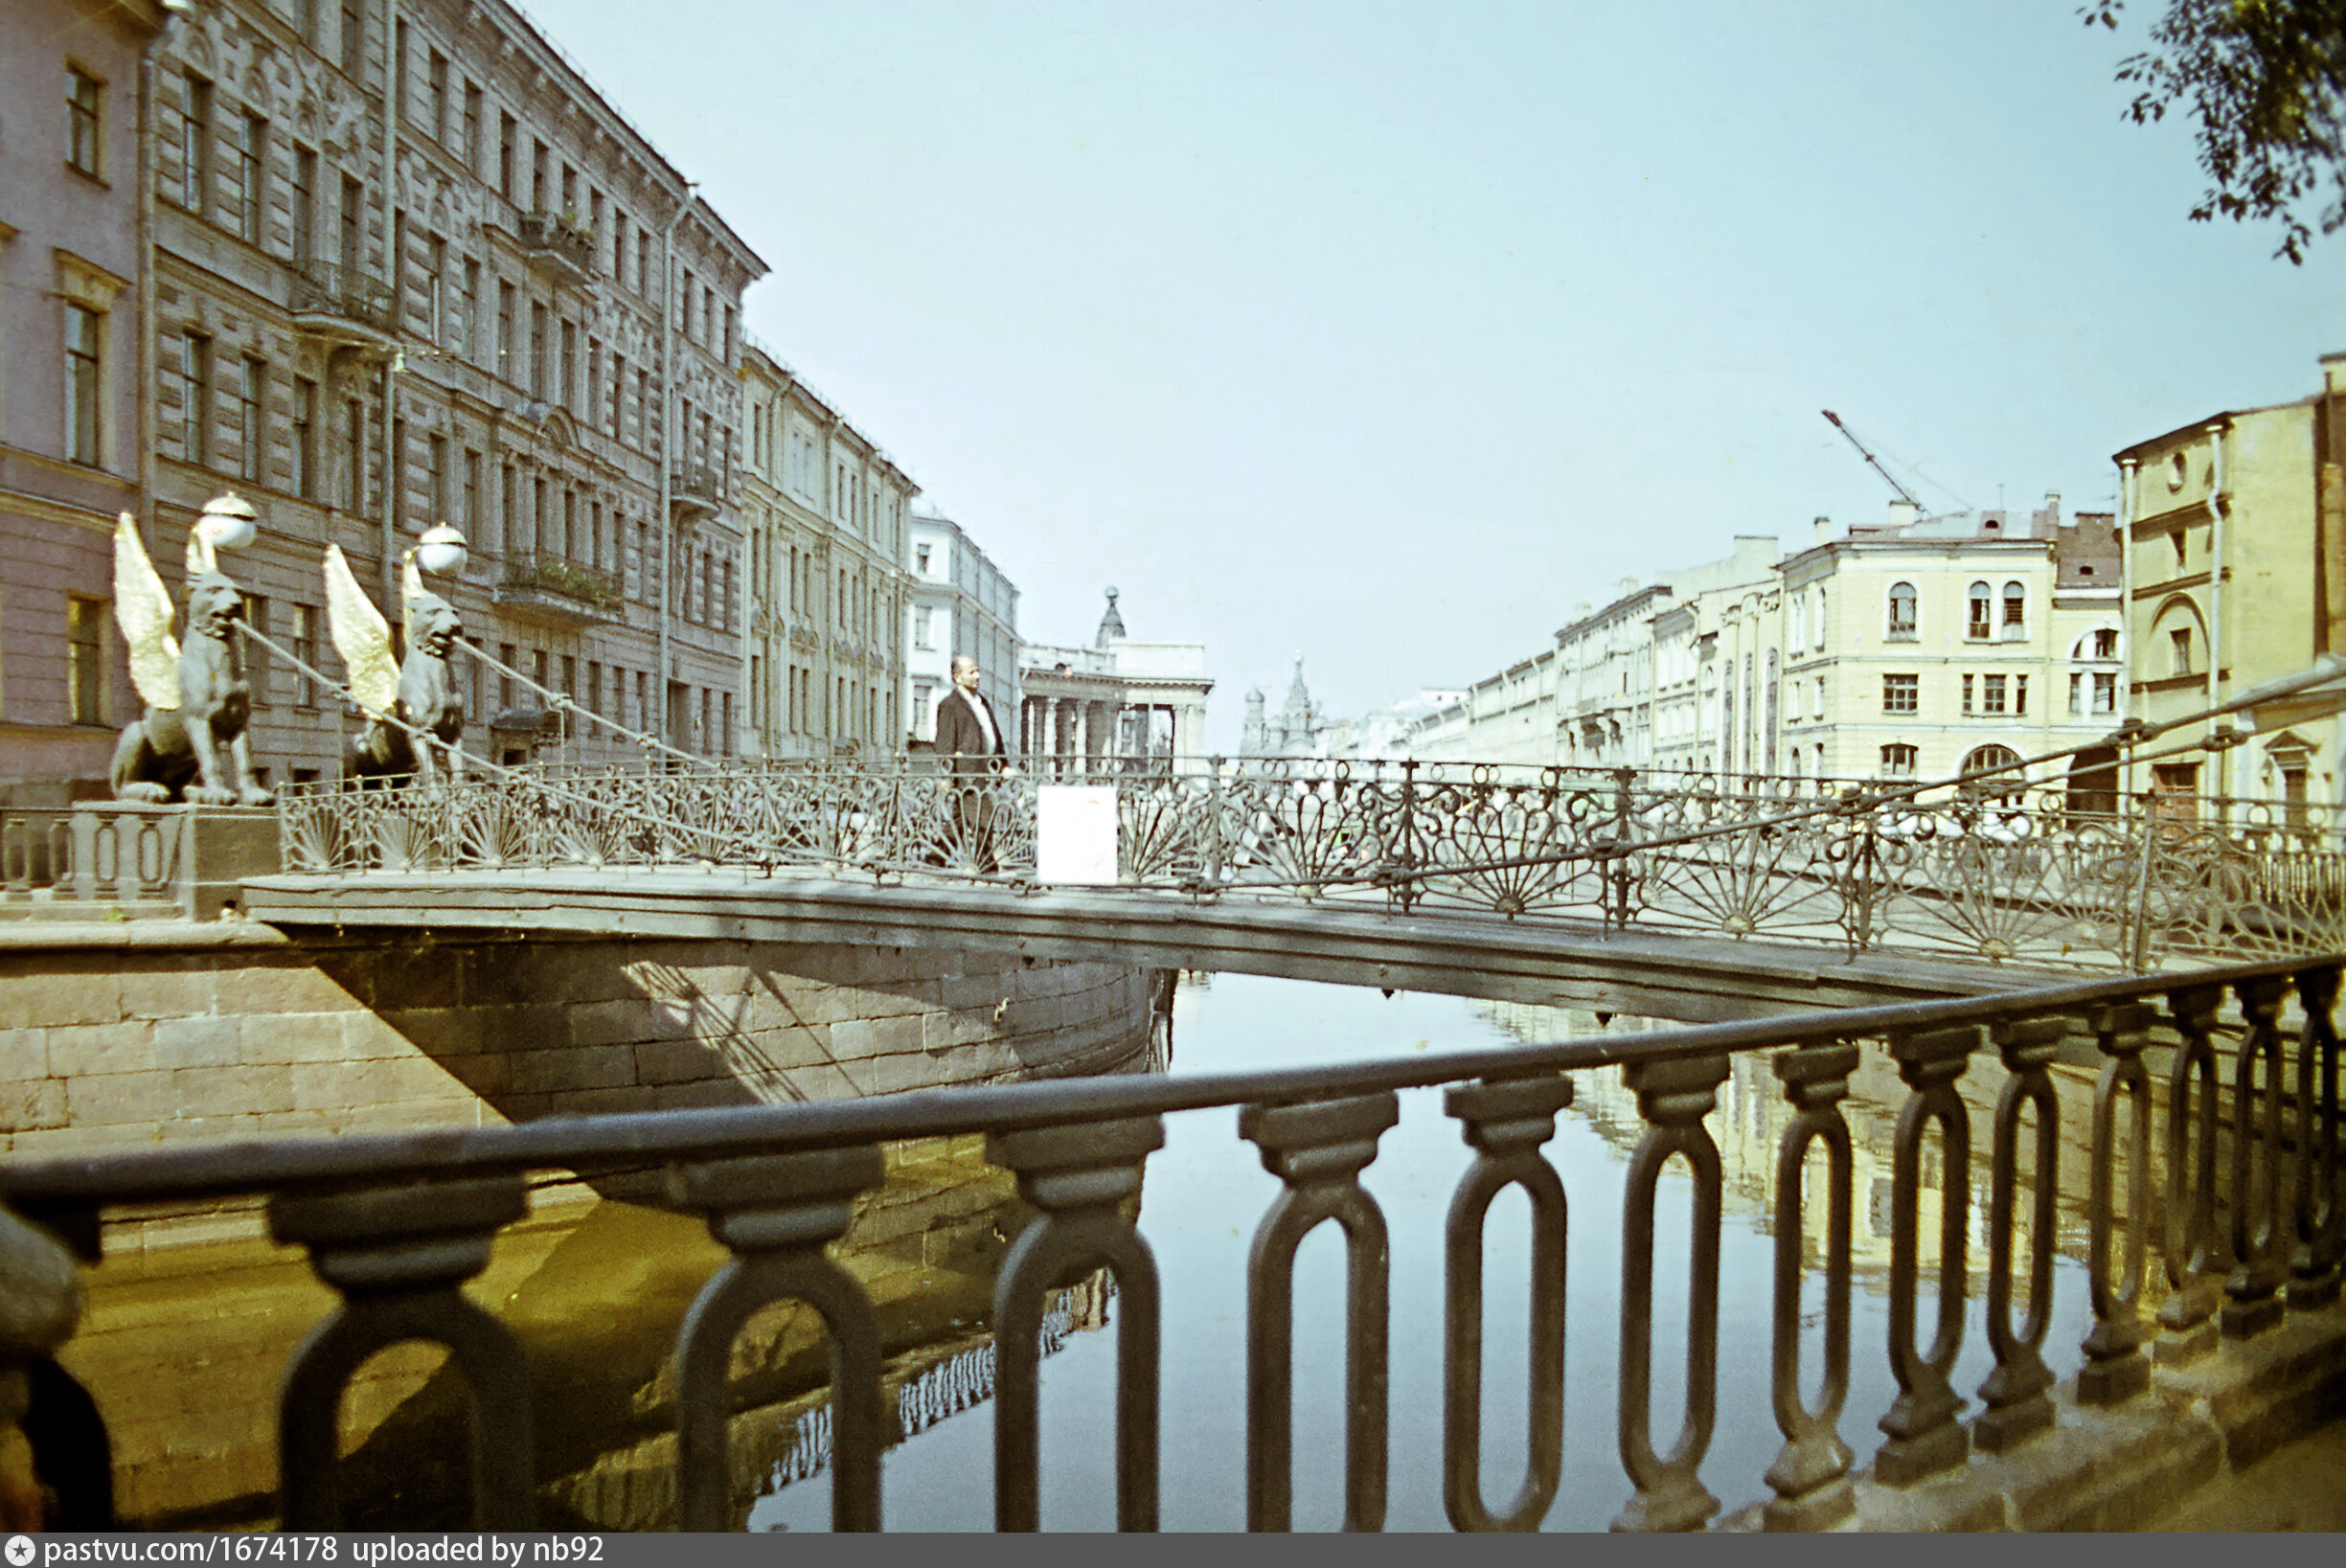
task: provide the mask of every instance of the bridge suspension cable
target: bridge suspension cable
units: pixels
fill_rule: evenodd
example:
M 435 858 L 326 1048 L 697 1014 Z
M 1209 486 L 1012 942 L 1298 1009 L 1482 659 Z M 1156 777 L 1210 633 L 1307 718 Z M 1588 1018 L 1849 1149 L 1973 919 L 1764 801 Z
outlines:
M 592 710 L 580 707 L 569 694 L 553 690 L 492 656 L 468 640 L 460 638 L 454 645 L 469 656 L 547 699 L 549 706 L 567 714 L 577 714 L 638 746 L 697 766 L 723 771 L 720 762 L 687 752 L 644 732 L 633 730 Z
M 811 864 L 819 857 L 702 825 L 693 825 L 634 807 L 636 819 L 692 839 L 712 841 L 715 846 L 748 851 L 750 859 L 766 866 L 798 859 Z M 531 774 L 496 763 L 449 744 L 449 754 L 483 774 L 590 809 L 610 809 L 610 803 Z M 233 623 L 239 632 L 353 705 L 359 705 L 351 690 L 240 620 Z M 370 715 L 406 734 L 413 741 L 437 743 L 437 737 L 393 714 Z M 701 858 L 718 859 L 714 853 Z

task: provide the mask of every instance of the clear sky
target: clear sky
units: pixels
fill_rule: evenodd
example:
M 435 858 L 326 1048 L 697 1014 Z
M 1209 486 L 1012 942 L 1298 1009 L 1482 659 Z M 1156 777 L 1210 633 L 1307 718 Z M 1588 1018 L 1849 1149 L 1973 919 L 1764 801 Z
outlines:
M 1342 714 L 1487 674 L 1545 646 L 1581 602 L 1723 553 L 1739 532 L 1805 543 L 1814 517 L 1879 518 L 1890 491 L 1818 414 L 1830 406 L 1888 458 L 1921 471 L 1929 504 L 2113 506 L 2112 450 L 2218 410 L 2295 399 L 2318 386 L 2318 354 L 2346 348 L 2346 235 L 2300 269 L 2272 259 L 2274 231 L 2185 220 L 2201 184 L 2185 126 L 2134 127 L 2111 71 L 2162 0 L 2136 0 L 2130 33 L 2084 29 L 2072 0 L 1768 0 L 1767 4 L 978 3 L 974 0 L 528 0 L 531 13 L 768 261 L 746 322 L 893 456 L 1014 578 L 1028 640 L 1086 642 L 1112 582 L 1132 636 L 1208 645 L 1211 741 L 1232 746 L 1249 685 L 1280 701 L 1296 650 L 1324 707 Z

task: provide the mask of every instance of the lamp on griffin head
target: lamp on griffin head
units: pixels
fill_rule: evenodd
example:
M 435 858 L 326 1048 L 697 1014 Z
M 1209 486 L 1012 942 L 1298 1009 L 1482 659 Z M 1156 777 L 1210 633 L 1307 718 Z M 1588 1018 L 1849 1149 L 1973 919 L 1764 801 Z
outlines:
M 189 551 L 191 569 L 215 570 L 215 552 L 219 549 L 238 550 L 250 546 L 257 534 L 257 511 L 249 502 L 232 493 L 222 493 L 205 504 L 191 530 Z
M 462 572 L 467 560 L 467 543 L 460 532 L 445 524 L 438 524 L 424 532 L 418 544 L 406 552 L 405 558 L 431 576 L 451 576 Z

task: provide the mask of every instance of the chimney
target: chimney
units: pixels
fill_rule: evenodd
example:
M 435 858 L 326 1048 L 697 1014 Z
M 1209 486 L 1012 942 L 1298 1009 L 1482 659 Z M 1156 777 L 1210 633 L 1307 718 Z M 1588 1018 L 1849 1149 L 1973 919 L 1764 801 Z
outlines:
M 1639 579 L 1634 576 L 1625 576 L 1621 580 L 1620 585 L 1621 593 L 1625 596 L 1635 593 L 1639 586 Z
M 2320 362 L 2325 377 L 2325 391 L 2333 397 L 2346 395 L 2346 352 L 2322 355 Z
M 1819 516 L 1813 518 L 1813 544 L 1822 545 L 1831 542 L 1834 535 L 1832 522 L 1829 516 Z
M 1888 525 L 1893 529 L 1903 528 L 1916 522 L 1920 515 L 1920 504 L 1901 499 L 1888 504 Z

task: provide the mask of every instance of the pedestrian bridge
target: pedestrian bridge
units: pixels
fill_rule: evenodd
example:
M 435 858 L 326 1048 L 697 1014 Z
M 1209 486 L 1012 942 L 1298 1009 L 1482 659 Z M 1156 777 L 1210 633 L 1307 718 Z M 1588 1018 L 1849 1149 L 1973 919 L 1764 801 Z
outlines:
M 429 788 L 288 787 L 278 805 L 282 875 L 246 881 L 245 913 L 285 925 L 528 927 L 581 933 L 921 945 L 1254 973 L 1580 1005 L 1689 1020 L 1996 990 L 2053 974 L 2135 972 L 2346 947 L 2346 856 L 2327 823 L 2259 802 L 2142 803 L 2016 784 L 1946 789 L 1414 762 L 1124 763 L 1105 760 L 1083 775 L 948 781 L 922 766 L 779 766 L 672 772 L 533 770 Z
M 1406 764 L 1102 770 L 1051 798 L 1060 780 L 946 781 L 904 767 L 530 774 L 409 789 L 288 788 L 276 810 L 280 870 L 242 881 L 247 915 L 293 926 L 471 927 L 985 948 L 1495 994 L 1614 998 L 1620 1010 L 1723 1020 L 1682 1029 L 1301 1069 L 1084 1079 L 366 1136 L 239 1141 L 0 1163 L 0 1198 L 95 1257 L 105 1217 L 223 1199 L 265 1205 L 273 1237 L 303 1250 L 338 1303 L 284 1368 L 279 1423 L 282 1524 L 326 1530 L 346 1521 L 333 1422 L 346 1384 L 375 1350 L 408 1339 L 443 1344 L 472 1394 L 465 1510 L 480 1529 L 536 1522 L 532 1368 L 510 1331 L 464 1292 L 547 1177 L 649 1182 L 729 1249 L 675 1338 L 673 1518 L 689 1529 L 741 1521 L 729 1358 L 744 1323 L 768 1302 L 804 1301 L 826 1325 L 833 1523 L 882 1526 L 890 1425 L 872 1299 L 831 1252 L 906 1139 L 978 1138 L 1034 1212 L 993 1275 L 995 1526 L 1041 1522 L 1039 1344 L 1053 1289 L 1102 1268 L 1113 1279 L 1118 1521 L 1144 1530 L 1158 1521 L 1159 1392 L 1181 1352 L 1164 1343 L 1144 1182 L 1169 1115 L 1223 1115 L 1280 1183 L 1232 1302 L 1247 1323 L 1245 1448 L 1230 1457 L 1254 1528 L 1290 1524 L 1295 1431 L 1292 1266 L 1304 1235 L 1332 1218 L 1348 1252 L 1343 1516 L 1355 1529 L 1383 1522 L 1387 1463 L 1388 1401 L 1390 1243 L 1364 1176 L 1404 1094 L 1434 1095 L 1469 1149 L 1445 1231 L 1441 1429 L 1446 1514 L 1459 1529 L 1537 1529 L 1557 1498 L 1565 1433 L 1566 1279 L 1594 1245 L 1620 1352 L 1610 1389 L 1575 1378 L 1572 1426 L 1608 1426 L 1624 1529 L 2130 1528 L 2346 1411 L 2346 1170 L 2338 1106 L 2339 853 L 2326 824 L 2233 802 L 2134 807 L 2025 790 L 1903 792 Z M 1784 1446 L 1764 1474 L 1706 1474 L 1719 1399 L 1722 1169 L 1715 1114 L 1737 1057 L 1759 1054 L 1784 1105 L 1774 1143 L 1771 1408 Z M 1511 1186 L 1527 1197 L 1530 1290 L 1523 1474 L 1484 1475 L 1484 1216 Z M 1634 1108 L 1618 1219 L 1566 1185 L 1545 1151 L 1559 1114 L 1618 1074 Z M 1852 1345 L 1852 1216 L 1863 1201 L 1889 1233 L 1887 1345 Z M 1871 1057 L 1892 1064 L 1903 1100 L 1886 1148 L 1857 1148 L 1843 1103 Z M 1899 1392 L 1886 1411 L 1847 1411 L 1853 1355 L 1884 1356 Z M 1050 839 L 1068 804 L 1113 820 L 1105 859 Z M 2084 1290 L 2092 1329 L 2074 1348 L 2049 1342 L 2053 1292 Z M 40 1237 L 0 1224 L 11 1282 L 39 1273 Z M 1994 1370 L 1975 1390 L 1953 1381 L 1962 1347 L 1984 1337 Z M 1656 1210 L 1683 1192 L 1691 1246 L 1662 1248 Z M 2057 1209 L 2064 1154 L 2086 1171 L 2084 1211 Z M 1684 1343 L 1655 1343 L 1656 1304 L 1683 1303 Z M 1956 1084 L 1977 1075 L 1995 1105 L 1975 1121 Z M 1656 1374 L 1680 1391 L 1657 1434 Z M 448 1498 L 417 1496 L 418 1522 L 444 1518 Z M 142 845 L 149 818 L 115 814 Z

